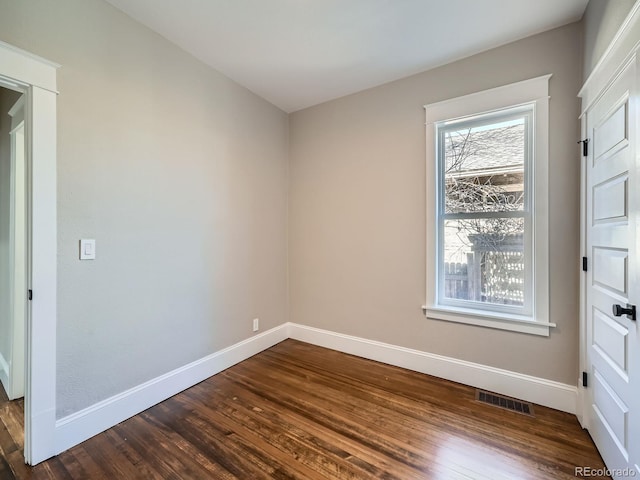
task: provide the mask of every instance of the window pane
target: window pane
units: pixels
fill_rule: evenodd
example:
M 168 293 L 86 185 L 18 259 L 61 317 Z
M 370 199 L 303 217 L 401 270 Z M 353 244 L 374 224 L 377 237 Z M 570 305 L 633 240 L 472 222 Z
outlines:
M 443 264 L 444 298 L 474 301 L 492 304 L 523 306 L 524 302 L 524 218 L 492 218 L 490 219 L 461 219 L 444 221 L 443 244 Z
M 445 203 L 445 213 L 477 212 L 522 211 L 524 207 L 525 116 L 515 119 L 465 128 L 445 127 L 442 132 L 444 145 Z

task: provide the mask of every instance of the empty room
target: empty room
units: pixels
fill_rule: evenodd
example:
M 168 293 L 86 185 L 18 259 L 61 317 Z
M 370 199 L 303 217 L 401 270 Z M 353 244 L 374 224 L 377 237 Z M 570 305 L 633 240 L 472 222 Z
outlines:
M 640 0 L 180 0 L 0 0 L 0 479 L 505 479 L 640 478 L 640 331 L 635 311 L 640 297 L 640 171 Z

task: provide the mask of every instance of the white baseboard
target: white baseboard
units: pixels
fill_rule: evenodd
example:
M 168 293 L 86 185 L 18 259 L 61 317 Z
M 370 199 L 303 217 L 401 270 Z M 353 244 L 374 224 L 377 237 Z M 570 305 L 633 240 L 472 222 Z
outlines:
M 9 394 L 9 367 L 8 363 L 1 352 L 0 355 L 0 381 L 7 395 Z
M 462 360 L 375 341 L 295 324 L 289 322 L 288 331 L 290 338 L 350 354 L 438 377 L 542 405 L 576 415 L 577 405 L 577 387 L 553 381 Z
M 61 419 L 56 421 L 55 438 L 56 455 L 60 453 L 184 390 L 272 346 L 288 338 L 288 324 L 283 324 L 172 371 Z
M 287 323 L 214 353 L 56 421 L 55 438 L 55 449 L 58 454 L 212 376 L 286 339 L 290 338 L 453 381 L 499 393 L 571 413 L 576 414 L 577 387 L 505 370 L 403 347 L 291 323 Z M 0 369 L 4 359 L 0 355 Z

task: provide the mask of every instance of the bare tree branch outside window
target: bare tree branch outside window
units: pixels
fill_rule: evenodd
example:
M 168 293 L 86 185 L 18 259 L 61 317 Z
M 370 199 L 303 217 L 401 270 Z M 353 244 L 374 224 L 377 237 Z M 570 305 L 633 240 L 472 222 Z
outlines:
M 484 213 L 523 212 L 525 204 L 524 173 L 525 143 L 525 127 L 524 118 L 518 120 L 487 126 L 458 129 L 447 129 L 444 133 L 444 214 L 474 214 L 467 218 L 445 219 L 445 260 L 449 265 L 445 267 L 460 288 L 449 288 L 448 297 L 461 299 L 522 306 L 524 291 L 524 254 L 523 249 L 524 221 L 523 216 L 485 216 Z

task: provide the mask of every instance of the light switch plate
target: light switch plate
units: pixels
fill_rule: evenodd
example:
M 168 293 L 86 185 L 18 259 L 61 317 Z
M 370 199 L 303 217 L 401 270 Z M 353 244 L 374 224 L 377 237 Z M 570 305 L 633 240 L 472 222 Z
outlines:
M 80 260 L 92 260 L 96 258 L 96 244 L 95 239 L 80 239 Z

